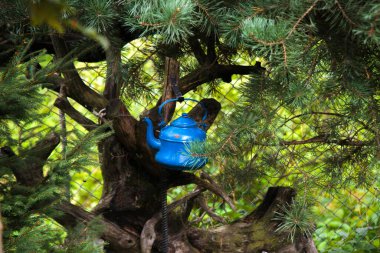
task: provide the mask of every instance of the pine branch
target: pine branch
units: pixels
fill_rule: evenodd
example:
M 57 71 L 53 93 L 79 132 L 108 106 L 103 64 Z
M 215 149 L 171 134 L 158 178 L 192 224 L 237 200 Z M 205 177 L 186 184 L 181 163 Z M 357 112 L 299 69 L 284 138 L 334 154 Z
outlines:
M 357 27 L 357 24 L 354 22 L 352 20 L 347 14 L 340 2 L 337 0 L 335 0 L 335 2 L 342 14 L 345 19 L 349 22 L 352 27 Z
M 91 120 L 89 119 L 79 112 L 73 107 L 71 105 L 67 99 L 58 97 L 55 101 L 54 105 L 68 115 L 74 120 L 84 127 L 86 130 L 90 131 L 96 128 L 97 124 Z
M 297 20 L 289 31 L 286 35 L 286 36 L 276 40 L 277 41 L 268 41 L 260 39 L 255 36 L 255 34 L 249 33 L 249 38 L 265 46 L 269 46 L 282 45 L 283 48 L 285 45 L 286 40 L 288 40 L 293 34 L 297 29 L 300 24 L 311 11 L 315 8 L 317 4 L 320 0 L 315 0 L 311 5 Z M 286 51 L 284 54 L 286 55 Z
M 196 198 L 197 202 L 201 208 L 203 210 L 213 219 L 218 222 L 224 224 L 226 223 L 226 220 L 222 217 L 218 215 L 214 212 L 208 206 L 205 198 L 202 195 Z
M 253 66 L 229 65 L 224 65 L 214 64 L 203 66 L 192 72 L 180 79 L 180 88 L 182 93 L 185 94 L 190 91 L 205 83 L 210 82 L 216 79 L 221 78 L 224 82 L 229 82 L 234 74 L 246 75 L 251 74 L 257 74 L 265 70 L 259 65 L 261 63 L 257 63 Z
M 299 17 L 295 24 L 294 24 L 292 28 L 289 32 L 284 40 L 288 39 L 296 30 L 299 25 L 308 14 L 315 8 L 317 4 L 320 0 L 315 0 L 317 1 L 314 1 L 310 7 L 305 11 L 301 17 Z
M 330 139 L 325 136 L 321 135 L 319 136 L 313 137 L 305 140 L 301 140 L 297 141 L 296 140 L 292 141 L 282 141 L 281 140 L 280 145 L 290 146 L 291 145 L 301 145 L 313 143 L 332 144 L 334 144 L 342 146 L 359 146 L 357 147 L 366 146 L 372 146 L 374 145 L 374 141 L 355 141 L 348 139 L 344 139 L 338 140 Z M 260 145 L 267 146 L 264 144 L 258 144 Z
M 90 111 L 94 109 L 100 110 L 106 107 L 107 103 L 107 99 L 90 88 L 85 84 L 79 75 L 71 59 L 72 55 L 69 53 L 68 48 L 64 40 L 55 34 L 51 34 L 51 39 L 57 58 L 63 61 L 65 66 L 62 70 L 65 80 L 67 96 L 71 97 Z
M 182 94 L 184 95 L 188 92 L 195 89 L 199 86 L 205 83 L 210 82 L 221 77 L 224 82 L 230 82 L 232 78 L 232 75 L 237 74 L 243 75 L 256 74 L 263 72 L 264 68 L 261 67 L 258 61 L 254 66 L 228 65 L 222 65 L 214 63 L 210 65 L 203 65 L 197 69 L 187 75 L 183 77 L 179 80 L 179 87 Z M 155 107 L 154 107 L 144 114 L 152 120 L 156 125 L 159 121 L 157 111 L 162 99 L 161 97 Z
M 71 51 L 77 47 L 79 43 L 85 48 L 90 49 L 78 55 L 78 61 L 83 62 L 99 62 L 106 59 L 105 53 L 101 46 L 94 44 L 93 41 L 88 40 L 84 35 L 78 32 L 70 30 L 71 31 L 60 35 L 63 40 L 67 42 L 68 51 Z M 43 33 L 34 33 L 30 36 L 33 36 L 34 40 L 29 51 L 32 52 L 42 50 L 46 50 L 48 54 L 56 54 L 50 37 Z M 1 52 L 0 57 L 0 67 L 6 66 L 18 45 L 19 40 L 8 39 L 4 39 L 0 45 Z M 122 44 L 126 44 L 140 37 L 140 34 L 132 31 L 127 27 L 118 22 L 112 26 L 112 30 L 119 35 L 118 37 L 122 42 Z M 0 38 L 11 38 L 13 33 L 13 29 L 0 29 Z M 19 27 L 26 27 L 29 23 L 29 18 Z
M 341 146 L 353 146 L 360 147 L 369 146 L 373 146 L 375 145 L 374 140 L 368 141 L 354 141 L 348 138 L 346 139 L 329 139 L 328 136 L 324 135 L 320 135 L 308 139 L 302 140 L 285 141 L 281 141 L 277 144 L 273 143 L 273 144 L 269 143 L 257 142 L 252 142 L 252 145 L 261 146 L 290 146 L 301 145 L 317 143 L 324 144 L 335 144 Z

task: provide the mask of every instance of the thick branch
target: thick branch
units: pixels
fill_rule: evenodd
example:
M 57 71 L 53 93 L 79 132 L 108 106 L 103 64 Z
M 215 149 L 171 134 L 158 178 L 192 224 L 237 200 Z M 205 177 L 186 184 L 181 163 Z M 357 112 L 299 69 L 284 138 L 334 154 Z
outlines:
M 94 109 L 99 110 L 106 107 L 107 103 L 107 99 L 90 88 L 84 84 L 75 67 L 73 63 L 73 60 L 70 55 L 66 44 L 63 39 L 58 37 L 58 35 L 52 34 L 51 38 L 56 55 L 60 60 L 65 61 L 64 66 L 62 70 L 65 78 L 66 92 L 67 96 L 71 97 L 86 108 L 91 111 Z
M 65 98 L 58 97 L 55 101 L 54 105 L 68 115 L 74 120 L 84 127 L 86 130 L 90 131 L 96 128 L 97 124 L 83 115 L 79 112 L 73 107 L 71 105 L 67 99 Z
M 137 149 L 136 133 L 136 129 L 138 125 L 138 121 L 134 118 L 126 108 L 124 104 L 118 99 L 115 99 L 110 101 L 109 105 L 106 108 L 106 118 L 112 120 L 115 133 L 119 141 L 126 147 L 132 149 Z
M 201 64 L 201 65 L 205 63 L 207 59 L 207 57 L 201 46 L 200 41 L 195 37 L 190 37 L 188 41 L 188 42 L 193 53 L 199 64 Z
M 139 252 L 139 236 L 136 232 L 131 229 L 121 228 L 115 224 L 106 220 L 107 219 L 97 217 L 93 214 L 84 210 L 83 209 L 68 202 L 64 202 L 60 204 L 55 208 L 65 213 L 65 214 L 69 216 L 64 219 L 59 220 L 63 226 L 67 222 L 65 221 L 70 220 L 70 216 L 76 220 L 82 222 L 86 224 L 95 219 L 96 219 L 101 223 L 103 231 L 102 233 L 102 237 L 105 241 L 109 242 L 112 249 L 118 252 Z
M 183 77 L 179 80 L 179 88 L 183 95 L 192 90 L 205 83 L 210 82 L 221 77 L 223 81 L 231 81 L 232 75 L 237 74 L 243 75 L 259 73 L 265 70 L 257 63 L 253 66 L 227 65 L 220 65 L 215 63 L 208 65 L 204 65 L 195 70 L 187 75 Z M 162 97 L 158 102 L 155 107 L 144 113 L 148 117 L 156 124 L 158 123 L 158 118 L 157 111 L 161 101 L 162 101 Z
M 67 45 L 68 51 L 70 51 L 78 47 L 78 44 L 84 48 L 91 48 L 78 56 L 78 60 L 82 62 L 98 62 L 106 59 L 105 53 L 101 46 L 88 39 L 86 36 L 76 31 L 71 30 L 64 34 L 60 35 Z M 0 32 L 0 39 L 2 39 L 0 47 L 1 54 L 0 55 L 0 66 L 5 66 L 11 58 L 14 53 L 19 41 L 12 39 L 13 35 L 13 28 L 1 27 Z M 29 51 L 33 52 L 46 49 L 48 54 L 54 54 L 55 52 L 50 37 L 40 33 L 33 33 L 33 42 Z M 122 44 L 126 44 L 141 36 L 136 32 L 132 32 L 120 22 L 115 24 L 112 28 L 112 33 L 117 33 L 118 37 L 122 42 Z M 20 26 L 29 29 L 29 20 L 27 19 L 25 24 Z M 26 30 L 24 34 L 30 34 Z
M 253 66 L 229 65 L 222 65 L 213 63 L 215 64 L 202 66 L 180 79 L 180 88 L 182 93 L 184 94 L 194 89 L 203 83 L 210 82 L 216 79 L 220 78 L 224 81 L 227 82 L 231 81 L 232 75 L 237 74 L 241 75 L 256 74 L 265 70 L 257 63 Z
M 179 77 L 179 62 L 176 60 L 172 58 L 166 57 L 165 62 L 165 77 L 164 86 L 163 90 L 161 103 L 162 103 L 167 100 L 175 97 L 175 95 L 173 91 L 173 86 L 178 85 Z M 167 122 L 171 119 L 176 107 L 176 103 L 170 103 L 164 106 L 164 114 L 163 119 L 166 123 Z
M 109 99 L 107 100 L 115 99 L 119 98 L 120 94 L 121 86 L 121 51 L 122 45 L 114 45 L 118 43 L 111 43 L 111 45 L 106 51 L 106 58 L 107 68 L 106 83 L 104 93 L 105 98 Z
M 209 38 L 208 36 L 206 43 L 207 47 L 207 55 L 209 63 L 215 62 L 217 59 L 216 51 L 215 46 L 215 42 L 216 36 L 213 34 L 211 34 Z
M 205 121 L 204 122 L 206 125 L 205 130 L 207 131 L 213 123 L 221 109 L 221 104 L 216 100 L 212 98 L 210 99 L 203 99 L 200 101 L 206 109 L 207 111 L 207 117 Z M 189 116 L 199 123 L 204 121 L 202 120 L 204 113 L 204 111 L 201 105 L 198 104 L 197 106 L 192 109 L 189 113 Z

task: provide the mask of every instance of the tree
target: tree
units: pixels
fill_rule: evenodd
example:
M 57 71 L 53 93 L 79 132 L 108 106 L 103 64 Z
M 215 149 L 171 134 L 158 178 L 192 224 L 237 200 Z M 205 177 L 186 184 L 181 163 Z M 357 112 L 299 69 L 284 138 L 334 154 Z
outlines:
M 169 252 L 316 252 L 310 234 L 313 226 L 305 212 L 308 194 L 304 195 L 302 201 L 295 201 L 295 189 L 312 191 L 313 187 L 333 189 L 348 183 L 365 184 L 376 171 L 379 152 L 379 20 L 380 4 L 375 1 L 184 1 L 141 1 L 71 0 L 66 2 L 42 0 L 38 1 L 1 1 L 2 79 L 1 123 L 36 121 L 34 108 L 52 98 L 39 95 L 40 84 L 56 93 L 54 105 L 90 132 L 82 141 L 67 152 L 44 173 L 44 167 L 49 156 L 64 139 L 54 132 L 20 152 L 15 152 L 10 130 L 5 128 L 2 133 L 11 136 L 2 143 L 1 154 L 3 173 L 2 193 L 4 198 L 3 219 L 16 230 L 26 227 L 41 217 L 50 216 L 69 231 L 80 223 L 89 224 L 95 219 L 102 228 L 90 238 L 100 235 L 106 243 L 106 252 L 146 252 L 162 250 L 160 227 L 160 192 L 164 178 L 169 188 L 191 184 L 197 185 L 197 189 L 169 205 Z M 223 82 L 229 83 L 235 75 L 249 75 L 250 79 L 244 85 L 244 100 L 232 110 L 233 115 L 206 147 L 206 154 L 223 169 L 217 181 L 204 172 L 199 176 L 189 172 L 171 171 L 155 163 L 152 150 L 146 146 L 144 122 L 132 116 L 127 104 L 147 94 L 142 75 L 135 71 L 144 60 L 122 63 L 123 45 L 143 36 L 152 42 L 154 59 L 161 68 L 157 70 L 163 78 L 165 57 L 177 58 L 185 67 L 177 84 L 182 94 L 207 86 L 211 89 Z M 289 179 L 294 188 L 280 187 L 270 188 L 262 203 L 256 210 L 232 223 L 215 228 L 203 229 L 188 225 L 188 218 L 195 203 L 220 222 L 221 218 L 211 212 L 204 202 L 203 191 L 211 191 L 234 209 L 234 203 L 218 184 L 232 180 L 237 190 L 249 181 L 258 180 L 265 174 Z M 70 203 L 67 198 L 68 171 L 85 165 L 88 160 L 82 152 L 91 148 L 98 147 L 103 179 L 103 194 L 98 204 L 90 213 Z M 85 62 L 106 61 L 106 77 L 103 94 L 92 89 L 83 82 L 74 64 L 74 60 Z M 300 137 L 286 136 L 285 123 L 305 117 L 309 129 Z M 166 85 L 155 106 L 144 112 L 158 126 L 157 108 L 165 100 L 175 95 Z M 210 128 L 221 108 L 219 101 L 205 98 L 204 103 L 209 112 L 206 122 Z M 236 65 L 231 62 L 241 54 L 257 57 L 256 64 Z M 52 238 L 59 241 L 59 235 L 49 235 L 48 239 L 39 244 L 40 250 L 49 248 Z M 199 120 L 203 110 L 198 105 L 189 114 Z M 84 115 L 86 110 L 99 116 L 98 124 Z M 43 65 L 46 54 L 54 56 L 54 64 Z M 304 162 L 300 157 L 317 156 L 313 163 Z M 167 109 L 165 117 L 170 121 L 174 107 Z M 196 157 L 198 147 L 190 147 L 189 155 Z M 73 100 L 83 106 L 82 111 L 72 107 Z M 69 232 L 68 241 L 77 239 L 74 232 Z M 47 23 L 39 27 L 29 25 L 30 17 L 35 24 Z M 303 218 L 301 223 L 291 217 Z M 300 169 L 295 170 L 294 161 Z

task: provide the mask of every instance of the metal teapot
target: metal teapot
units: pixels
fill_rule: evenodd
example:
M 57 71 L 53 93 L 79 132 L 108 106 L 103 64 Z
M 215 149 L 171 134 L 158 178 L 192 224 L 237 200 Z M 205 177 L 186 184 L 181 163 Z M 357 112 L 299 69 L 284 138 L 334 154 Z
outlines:
M 160 125 L 161 129 L 158 140 L 154 135 L 154 130 L 152 122 L 148 117 L 144 118 L 144 121 L 147 125 L 146 141 L 149 147 L 158 151 L 155 156 L 156 162 L 170 169 L 177 170 L 194 170 L 203 167 L 207 162 L 207 157 L 203 156 L 197 157 L 191 157 L 186 151 L 191 143 L 196 142 L 203 147 L 206 139 L 206 134 L 203 129 L 205 126 L 204 121 L 207 116 L 207 110 L 201 102 L 200 104 L 204 110 L 204 114 L 202 120 L 203 122 L 199 124 L 186 113 L 184 113 L 178 118 L 171 122 L 171 124 L 166 126 L 166 121 L 161 121 Z M 171 102 L 175 102 L 180 101 L 177 97 L 176 99 L 170 99 L 161 104 L 158 111 L 161 118 L 162 118 L 162 110 L 165 105 Z M 199 102 L 199 101 L 192 99 L 182 98 L 181 102 L 184 100 Z

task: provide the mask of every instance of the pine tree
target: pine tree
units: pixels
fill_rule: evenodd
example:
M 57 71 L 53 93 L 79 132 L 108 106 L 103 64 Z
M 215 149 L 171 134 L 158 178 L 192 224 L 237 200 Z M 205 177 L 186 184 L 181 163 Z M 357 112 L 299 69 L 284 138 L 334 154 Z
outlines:
M 308 211 L 314 200 L 311 195 L 319 189 L 335 190 L 345 186 L 370 184 L 378 171 L 380 151 L 379 113 L 380 63 L 380 3 L 376 1 L 329 0 L 299 1 L 251 0 L 247 1 L 197 0 L 151 0 L 147 1 L 73 0 L 62 1 L 2 0 L 0 4 L 1 71 L 0 86 L 0 151 L 2 215 L 5 225 L 5 247 L 11 252 L 101 252 L 103 247 L 106 252 L 163 252 L 160 219 L 160 182 L 165 178 L 170 189 L 191 184 L 197 185 L 197 189 L 169 205 L 169 252 L 316 252 L 311 237 L 314 227 Z M 151 118 L 157 130 L 160 120 L 156 110 L 163 101 L 174 96 L 171 91 L 148 81 L 142 67 L 148 60 L 154 63 L 152 69 L 163 84 L 166 57 L 176 58 L 181 64 L 179 88 L 183 94 L 213 94 L 240 74 L 247 79 L 241 85 L 241 98 L 216 133 L 210 135 L 205 148 L 190 144 L 186 153 L 194 160 L 207 154 L 213 165 L 198 173 L 171 171 L 155 163 L 153 154 L 146 144 L 143 117 Z M 101 199 L 91 213 L 69 202 L 70 171 L 86 170 L 90 166 L 99 166 L 102 170 L 103 190 Z M 257 210 L 247 210 L 233 222 L 214 213 L 207 205 L 207 201 L 236 208 L 227 192 L 233 191 L 244 202 L 243 193 L 264 185 L 277 186 L 281 180 L 292 187 L 271 187 Z M 105 62 L 105 81 L 101 91 L 92 89 L 83 81 L 75 65 L 76 61 L 89 63 Z M 65 114 L 89 132 L 84 135 L 74 130 L 75 138 L 66 140 L 57 126 L 64 123 Z M 195 205 L 216 220 L 211 225 L 226 223 L 216 228 L 200 228 L 193 224 Z M 150 55 L 149 59 L 138 54 L 132 59 L 124 60 L 125 45 L 136 39 L 144 41 L 143 51 Z M 221 109 L 221 103 L 212 98 L 202 100 L 209 112 L 206 122 L 210 128 Z M 134 101 L 149 100 L 154 105 L 135 118 Z M 43 106 L 52 103 L 61 111 L 62 118 L 43 111 Z M 44 133 L 20 140 L 15 137 L 15 129 L 35 133 Z M 200 120 L 203 111 L 198 105 L 189 114 Z M 245 64 L 238 64 L 242 55 L 250 61 Z M 44 124 L 47 118 L 54 119 L 52 125 Z M 300 132 L 295 136 L 289 134 L 289 129 Z M 167 121 L 173 117 L 173 113 L 167 111 Z

